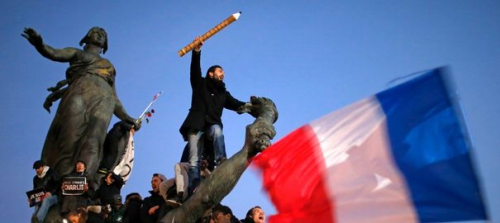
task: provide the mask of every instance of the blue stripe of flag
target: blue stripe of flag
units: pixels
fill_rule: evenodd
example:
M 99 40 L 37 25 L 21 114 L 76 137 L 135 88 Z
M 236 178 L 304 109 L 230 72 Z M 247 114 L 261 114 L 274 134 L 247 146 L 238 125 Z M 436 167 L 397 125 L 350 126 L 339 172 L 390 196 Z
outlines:
M 409 192 L 419 218 L 420 222 L 442 222 L 488 219 L 477 178 L 471 161 L 470 152 L 471 145 L 461 117 L 456 109 L 447 88 L 444 68 L 438 68 L 427 72 L 409 81 L 382 92 L 376 95 L 382 106 L 387 118 L 388 128 L 392 152 L 396 164 L 400 169 L 407 183 Z

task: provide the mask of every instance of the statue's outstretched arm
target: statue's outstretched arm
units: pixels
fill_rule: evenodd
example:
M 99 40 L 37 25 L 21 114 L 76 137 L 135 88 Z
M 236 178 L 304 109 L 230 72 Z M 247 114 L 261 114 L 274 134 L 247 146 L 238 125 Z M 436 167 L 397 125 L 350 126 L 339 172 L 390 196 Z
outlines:
M 117 95 L 115 85 L 114 87 L 114 83 L 112 87 L 113 89 L 113 93 L 115 98 L 115 102 L 114 115 L 119 118 L 119 119 L 128 123 L 132 125 L 134 125 L 134 129 L 138 131 L 141 126 L 141 123 L 137 123 L 135 118 L 131 117 L 127 112 L 123 106 Z
M 29 41 L 37 50 L 41 55 L 51 60 L 59 62 L 69 62 L 75 55 L 79 50 L 75 48 L 70 47 L 62 49 L 56 49 L 44 43 L 41 35 L 37 33 L 34 29 L 30 28 L 25 28 L 23 33 L 21 35 Z
M 256 119 L 252 124 L 246 127 L 246 132 L 245 143 L 242 149 L 215 169 L 210 176 L 203 180 L 192 196 L 179 207 L 169 212 L 159 221 L 165 223 L 177 222 L 175 223 L 186 222 L 193 222 L 202 217 L 204 211 L 221 202 L 225 196 L 227 196 L 235 186 L 241 176 L 251 162 L 251 158 L 272 144 L 270 141 L 276 134 L 273 124 L 277 119 L 278 113 L 275 104 L 269 99 L 265 98 L 251 97 L 251 105 L 247 105 Z

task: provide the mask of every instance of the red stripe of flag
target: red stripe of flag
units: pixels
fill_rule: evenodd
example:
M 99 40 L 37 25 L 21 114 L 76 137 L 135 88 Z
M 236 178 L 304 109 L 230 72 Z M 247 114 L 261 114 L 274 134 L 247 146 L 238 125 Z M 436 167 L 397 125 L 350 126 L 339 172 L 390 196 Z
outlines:
M 326 189 L 327 185 L 324 176 L 326 168 L 318 140 L 312 129 L 308 124 L 291 133 L 267 149 L 259 155 L 255 157 L 252 163 L 261 169 L 264 186 L 276 208 L 278 214 L 269 218 L 269 223 L 295 223 L 312 222 L 331 223 L 335 222 L 334 209 L 334 202 L 330 200 L 330 196 Z

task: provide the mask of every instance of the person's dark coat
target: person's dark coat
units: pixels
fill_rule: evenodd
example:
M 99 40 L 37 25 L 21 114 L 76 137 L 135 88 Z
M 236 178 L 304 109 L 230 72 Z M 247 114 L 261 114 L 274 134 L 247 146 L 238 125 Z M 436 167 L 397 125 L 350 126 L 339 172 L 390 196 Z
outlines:
M 44 188 L 46 192 L 50 192 L 52 195 L 56 195 L 56 194 L 60 187 L 59 177 L 57 173 L 51 168 L 49 168 L 43 178 L 40 178 L 36 175 L 34 176 L 33 181 L 33 189 L 39 188 L 42 187 Z
M 99 169 L 112 170 L 120 161 L 121 156 L 125 153 L 125 149 L 129 139 L 130 133 L 132 126 L 131 124 L 125 121 L 120 121 L 115 123 L 111 130 L 107 134 L 104 142 L 103 151 L 103 158 L 100 164 Z
M 141 222 L 141 218 L 140 214 L 141 212 L 141 208 L 143 201 L 139 194 L 135 193 L 134 193 L 127 195 L 125 206 L 126 206 L 125 211 L 123 215 L 123 223 L 139 223 Z
M 123 178 L 118 175 L 111 173 L 111 177 L 115 180 L 112 184 L 108 185 L 105 181 L 105 177 L 104 176 L 101 180 L 100 186 L 93 196 L 93 200 L 98 198 L 100 200 L 100 204 L 104 206 L 108 204 L 113 205 L 114 203 L 115 197 L 116 195 L 120 195 L 121 189 L 124 183 Z
M 124 221 L 124 212 L 126 211 L 126 207 L 127 206 L 123 205 L 118 208 L 113 208 L 111 213 L 110 213 L 108 218 L 106 219 L 105 223 L 123 223 Z
M 221 120 L 223 108 L 229 109 L 235 111 L 241 106 L 245 104 L 245 103 L 236 99 L 226 90 L 223 82 L 216 83 L 217 81 L 209 77 L 202 77 L 201 67 L 200 64 L 201 52 L 193 51 L 190 69 L 190 80 L 192 91 L 191 107 L 187 116 L 180 129 L 180 132 L 186 142 L 189 131 L 203 131 L 205 127 L 215 124 L 219 124 L 222 128 L 222 120 Z
M 83 172 L 73 172 L 65 176 L 61 179 L 63 180 L 67 177 L 85 177 L 88 185 L 88 190 L 84 193 L 80 195 L 62 195 L 62 202 L 61 213 L 65 214 L 70 212 L 71 211 L 81 207 L 85 208 L 89 205 L 90 201 L 90 198 L 94 196 L 95 190 L 95 185 L 89 180 L 91 179 L 87 173 Z
M 157 205 L 161 207 L 165 202 L 163 197 L 158 193 L 152 192 L 154 191 L 150 191 L 148 192 L 152 195 L 148 197 L 146 197 L 143 201 L 143 203 L 141 209 L 141 219 L 143 223 L 156 223 L 159 217 L 160 208 L 153 215 L 149 215 L 149 209 Z

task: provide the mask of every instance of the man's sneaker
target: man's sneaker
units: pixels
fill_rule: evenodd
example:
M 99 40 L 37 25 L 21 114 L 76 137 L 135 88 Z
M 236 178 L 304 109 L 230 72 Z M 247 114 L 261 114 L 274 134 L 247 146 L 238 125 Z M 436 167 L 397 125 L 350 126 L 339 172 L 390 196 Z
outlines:
M 168 205 L 174 208 L 181 206 L 183 202 L 183 197 L 184 193 L 183 192 L 179 192 L 176 197 L 175 199 L 170 199 L 166 201 Z

